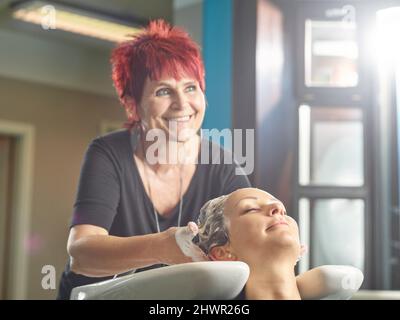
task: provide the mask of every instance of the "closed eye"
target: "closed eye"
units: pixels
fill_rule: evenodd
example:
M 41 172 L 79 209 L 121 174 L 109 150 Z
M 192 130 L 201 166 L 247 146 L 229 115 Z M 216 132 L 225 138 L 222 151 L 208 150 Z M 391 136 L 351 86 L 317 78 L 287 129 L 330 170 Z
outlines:
M 244 213 L 255 212 L 261 210 L 258 208 L 248 208 L 250 209 L 246 209 L 242 212 Z

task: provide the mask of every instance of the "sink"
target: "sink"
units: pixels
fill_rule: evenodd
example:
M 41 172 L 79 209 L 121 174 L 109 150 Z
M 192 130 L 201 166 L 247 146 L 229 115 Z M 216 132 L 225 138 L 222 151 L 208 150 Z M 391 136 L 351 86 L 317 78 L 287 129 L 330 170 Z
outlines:
M 196 262 L 174 265 L 164 267 L 127 275 L 122 277 L 93 284 L 74 288 L 71 293 L 71 300 L 188 300 L 230 300 L 237 296 L 244 287 L 249 276 L 249 268 L 246 263 L 239 261 L 206 261 L 202 262 Z

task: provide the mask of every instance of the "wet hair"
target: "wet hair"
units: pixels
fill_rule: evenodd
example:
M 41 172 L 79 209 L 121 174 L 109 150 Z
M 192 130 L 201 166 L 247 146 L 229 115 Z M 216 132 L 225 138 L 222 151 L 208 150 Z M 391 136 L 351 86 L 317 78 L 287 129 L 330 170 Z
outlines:
M 192 77 L 198 81 L 203 93 L 205 90 L 205 75 L 204 66 L 199 47 L 183 29 L 171 26 L 162 19 L 151 21 L 147 27 L 137 34 L 133 35 L 131 39 L 120 44 L 113 50 L 111 55 L 112 75 L 113 82 L 121 103 L 125 108 L 128 120 L 125 126 L 130 129 L 136 125 L 140 120 L 138 112 L 138 105 L 140 104 L 146 79 L 155 80 L 159 80 L 163 74 L 170 75 L 179 81 L 184 75 Z
M 197 223 L 199 230 L 198 236 L 196 241 L 194 241 L 203 251 L 204 253 L 208 255 L 213 247 L 222 246 L 229 243 L 229 223 L 224 215 L 224 207 L 229 195 L 224 195 L 206 202 L 201 209 Z

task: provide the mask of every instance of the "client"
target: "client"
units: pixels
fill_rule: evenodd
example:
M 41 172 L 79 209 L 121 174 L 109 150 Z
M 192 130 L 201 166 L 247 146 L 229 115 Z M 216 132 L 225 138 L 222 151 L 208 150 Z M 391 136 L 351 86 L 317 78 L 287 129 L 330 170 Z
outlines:
M 294 268 L 301 253 L 301 247 L 298 227 L 296 221 L 287 215 L 284 205 L 277 199 L 267 192 L 253 188 L 244 188 L 223 196 L 208 201 L 201 209 L 198 221 L 199 232 L 196 243 L 208 256 L 212 260 L 221 261 L 229 261 L 239 260 L 248 264 L 250 271 L 249 279 L 237 299 L 263 300 L 276 299 L 319 299 L 324 298 L 349 299 L 360 286 L 363 280 L 362 272 L 354 267 L 346 266 L 321 266 L 308 271 L 296 277 Z

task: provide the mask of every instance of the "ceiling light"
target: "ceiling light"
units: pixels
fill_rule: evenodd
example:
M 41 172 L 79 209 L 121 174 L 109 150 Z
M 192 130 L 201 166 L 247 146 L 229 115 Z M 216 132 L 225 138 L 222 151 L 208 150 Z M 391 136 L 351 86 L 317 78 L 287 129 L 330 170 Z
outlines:
M 118 22 L 116 19 L 78 8 L 72 7 L 56 2 L 32 1 L 26 1 L 18 3 L 13 8 L 12 16 L 16 19 L 39 25 L 46 30 L 56 29 L 91 37 L 113 42 L 120 42 L 128 39 L 134 34 L 140 32 L 139 26 L 130 25 L 126 22 Z

